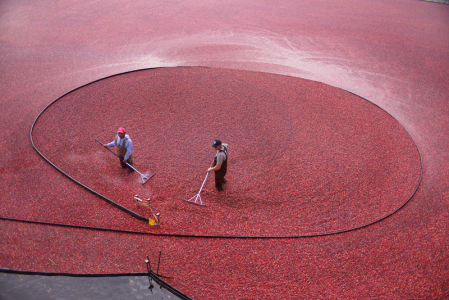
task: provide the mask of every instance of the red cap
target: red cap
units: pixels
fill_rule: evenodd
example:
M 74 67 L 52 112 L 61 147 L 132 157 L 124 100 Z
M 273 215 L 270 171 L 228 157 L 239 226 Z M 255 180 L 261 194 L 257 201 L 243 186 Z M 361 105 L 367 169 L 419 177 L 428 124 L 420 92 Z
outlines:
M 121 127 L 120 127 L 117 132 L 118 133 L 125 133 L 125 129 Z

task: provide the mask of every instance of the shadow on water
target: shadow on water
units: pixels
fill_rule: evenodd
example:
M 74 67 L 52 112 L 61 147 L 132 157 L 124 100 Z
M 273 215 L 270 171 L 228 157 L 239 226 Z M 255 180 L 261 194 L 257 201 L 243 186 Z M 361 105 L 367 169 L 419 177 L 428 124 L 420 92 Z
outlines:
M 153 289 L 149 289 L 150 284 L 148 276 L 130 276 L 108 277 L 81 277 L 59 276 L 51 276 L 12 274 L 0 273 L 0 300 L 21 300 L 25 299 L 30 300 L 63 299 L 69 300 L 78 299 L 87 299 L 91 300 L 100 299 L 116 300 L 131 299 L 159 300 L 166 299 L 183 299 L 176 296 L 153 281 Z

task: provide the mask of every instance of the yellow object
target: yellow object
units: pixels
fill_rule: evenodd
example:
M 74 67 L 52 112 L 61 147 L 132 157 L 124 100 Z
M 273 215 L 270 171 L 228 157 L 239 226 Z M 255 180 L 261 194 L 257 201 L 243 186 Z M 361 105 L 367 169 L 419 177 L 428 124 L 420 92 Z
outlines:
M 155 220 L 151 219 L 149 219 L 149 223 L 148 221 L 149 225 L 155 226 L 156 225 L 157 225 Z

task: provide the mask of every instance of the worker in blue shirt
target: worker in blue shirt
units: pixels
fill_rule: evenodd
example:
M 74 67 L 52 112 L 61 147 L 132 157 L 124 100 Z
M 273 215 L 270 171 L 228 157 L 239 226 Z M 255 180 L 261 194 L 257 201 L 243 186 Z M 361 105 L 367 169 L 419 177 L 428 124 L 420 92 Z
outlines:
M 133 173 L 134 169 L 128 166 L 127 163 L 133 167 L 133 158 L 132 154 L 133 150 L 133 145 L 132 141 L 129 136 L 126 132 L 124 128 L 120 127 L 117 132 L 117 135 L 113 141 L 103 146 L 108 147 L 112 147 L 116 146 L 120 162 L 122 168 L 128 168 L 129 171 Z

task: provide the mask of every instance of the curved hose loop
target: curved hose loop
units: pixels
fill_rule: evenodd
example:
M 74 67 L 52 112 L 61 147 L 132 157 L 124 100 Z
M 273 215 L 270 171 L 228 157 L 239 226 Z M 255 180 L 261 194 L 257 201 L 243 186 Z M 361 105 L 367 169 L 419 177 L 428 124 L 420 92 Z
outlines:
M 234 239 L 277 239 L 298 238 L 319 237 L 335 235 L 349 232 L 361 229 L 382 221 L 396 213 L 406 205 L 413 197 L 416 193 L 421 183 L 423 175 L 423 160 L 421 152 L 415 140 L 402 124 L 398 120 L 385 110 L 376 104 L 363 97 L 362 97 L 351 91 L 343 89 L 347 92 L 352 94 L 374 105 L 386 113 L 398 123 L 405 131 L 412 140 L 416 147 L 419 155 L 421 168 L 419 181 L 415 189 L 409 198 L 401 205 L 396 209 L 390 213 L 373 221 L 363 225 L 351 228 L 325 233 L 317 233 L 301 235 L 285 236 L 228 236 L 206 235 L 171 234 L 132 231 L 112 229 L 64 224 L 42 222 L 9 218 L 0 217 L 1 220 L 17 221 L 40 224 L 97 230 L 149 235 L 155 236 L 174 237 L 205 238 Z M 40 156 L 57 170 L 77 184 L 106 201 L 108 203 L 120 209 L 138 219 L 148 222 L 148 219 L 118 204 L 104 196 L 84 185 L 68 175 L 51 162 L 38 150 L 34 144 L 32 136 L 33 130 L 36 123 L 40 116 L 54 103 L 70 93 L 86 86 L 105 79 L 124 74 L 159 68 L 144 68 L 120 73 L 104 77 L 83 85 L 68 92 L 58 98 L 45 107 L 36 118 L 32 125 L 30 132 L 30 138 L 33 147 Z M 335 87 L 335 88 L 342 89 L 342 88 Z
M 147 223 L 149 222 L 149 219 L 142 216 L 124 207 L 104 196 L 84 185 L 70 176 L 59 168 L 43 155 L 37 148 L 34 143 L 32 135 L 35 125 L 38 120 L 45 111 L 52 105 L 65 96 L 73 92 L 86 86 L 94 83 L 104 79 L 116 76 L 123 74 L 129 73 L 140 70 L 133 70 L 135 71 L 130 71 L 112 75 L 104 77 L 78 87 L 64 94 L 47 105 L 38 115 L 35 119 L 31 127 L 30 132 L 30 137 L 31 143 L 36 152 L 48 163 L 65 176 L 77 184 L 86 189 L 90 192 L 106 201 L 108 203 L 131 215 L 132 216 Z M 148 70 L 146 69 L 140 69 L 143 70 Z
M 400 206 L 397 209 L 390 213 L 382 217 L 367 224 L 351 229 L 343 231 L 341 233 L 350 231 L 355 230 L 369 226 L 379 222 L 391 216 L 397 212 L 405 206 L 413 197 L 416 193 L 422 181 L 423 175 L 423 171 L 424 167 L 422 155 L 417 143 L 413 137 L 407 129 L 396 118 L 387 111 L 379 106 L 378 104 L 374 103 L 363 97 L 351 91 L 347 90 L 344 90 L 374 105 L 383 111 L 396 121 L 404 130 L 407 134 L 412 140 L 418 152 L 421 168 L 420 173 L 420 177 L 417 185 L 413 192 L 407 200 Z M 339 233 L 341 232 L 336 232 Z

